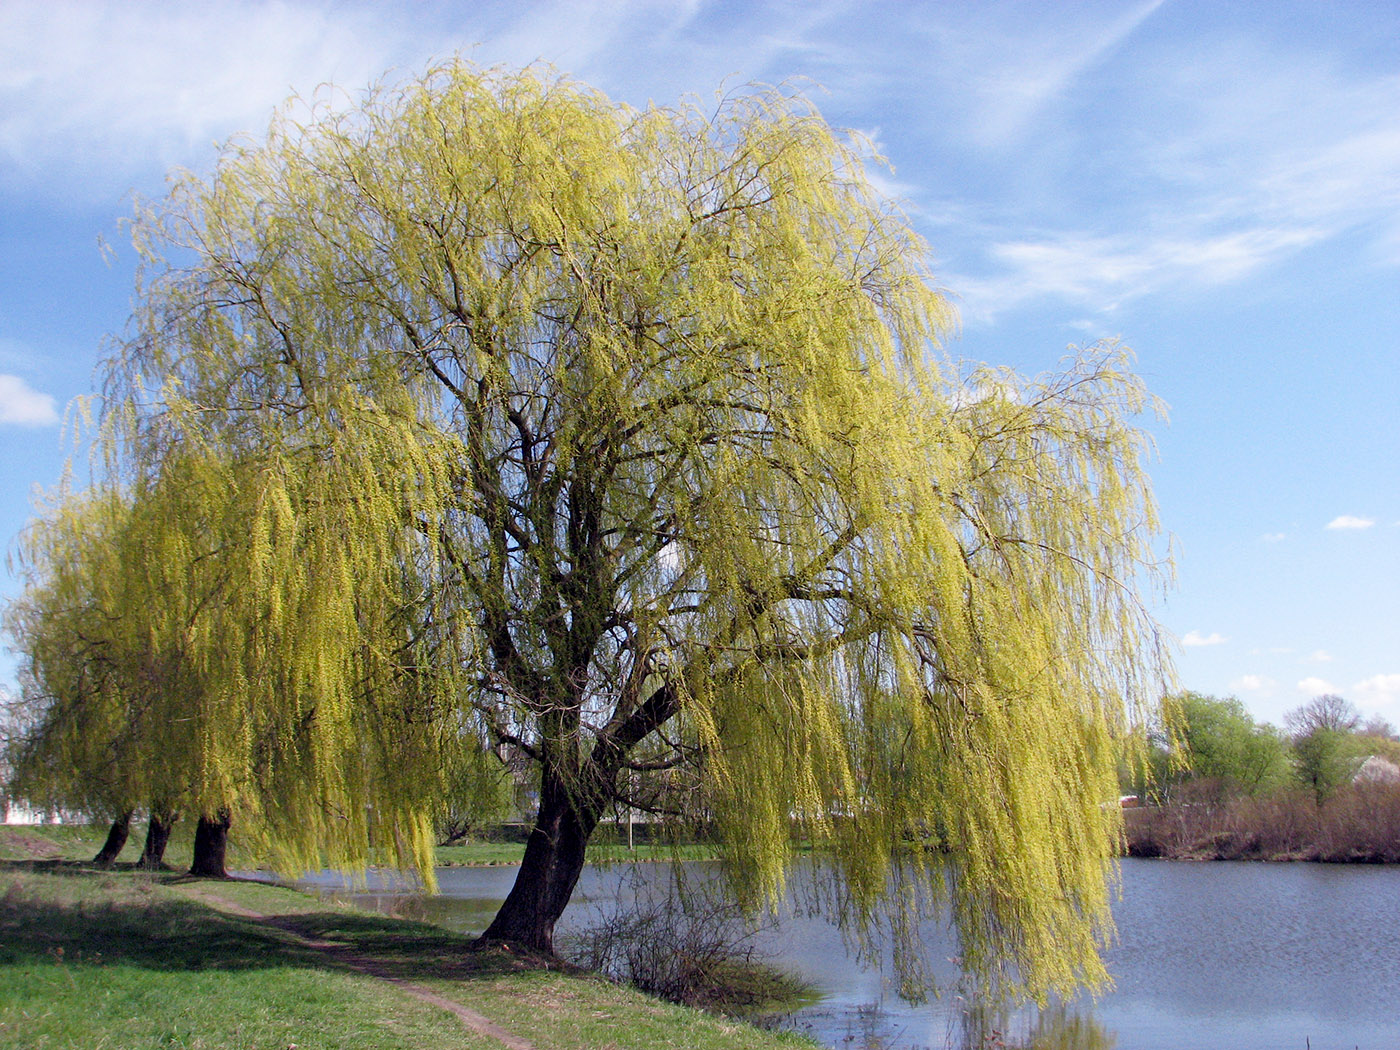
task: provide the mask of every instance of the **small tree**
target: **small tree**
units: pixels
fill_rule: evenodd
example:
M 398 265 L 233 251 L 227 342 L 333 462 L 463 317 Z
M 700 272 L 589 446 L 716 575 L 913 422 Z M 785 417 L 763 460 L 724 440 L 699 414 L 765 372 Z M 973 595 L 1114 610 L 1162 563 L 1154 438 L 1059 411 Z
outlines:
M 538 767 L 539 803 L 519 877 L 486 935 L 549 950 L 599 820 L 642 779 L 685 769 L 688 796 L 726 844 L 729 880 L 749 906 L 778 899 L 797 830 L 832 845 L 855 924 L 868 927 L 888 900 L 905 935 L 914 892 L 886 896 L 892 876 L 948 888 L 969 966 L 1037 994 L 1104 977 L 1095 947 L 1110 925 L 1106 884 L 1118 835 L 1113 741 L 1134 698 L 1159 694 L 1157 633 L 1134 588 L 1155 572 L 1155 517 L 1133 417 L 1147 401 L 1118 348 L 1095 348 L 1039 382 L 984 368 L 961 380 L 933 357 L 953 313 L 925 271 L 926 246 L 863 176 L 863 158 L 802 99 L 755 89 L 717 106 L 631 111 L 560 77 L 478 71 L 457 61 L 357 105 L 279 115 L 265 143 L 229 146 L 211 179 L 178 178 L 169 199 L 137 216 L 136 237 L 153 264 L 131 337 L 112 363 L 108 420 L 115 448 L 143 475 L 164 476 L 190 456 L 238 466 L 198 514 L 218 525 L 229 597 L 208 629 L 245 659 L 238 674 L 209 649 L 211 695 L 239 705 L 213 721 L 220 740 L 273 739 L 263 748 L 220 750 L 215 785 L 256 784 L 243 797 L 287 818 L 260 825 L 304 843 L 327 838 L 345 858 L 367 849 L 366 800 L 426 873 L 434 800 L 452 747 L 510 752 Z M 930 835 L 936 852 L 901 850 Z M 171 377 L 154 398 L 146 377 Z
M 1357 731 L 1359 748 L 1366 755 L 1382 758 L 1389 762 L 1400 764 L 1400 739 L 1393 725 L 1381 715 L 1372 713 Z
M 1313 793 L 1319 805 L 1329 797 L 1342 785 L 1349 782 L 1359 766 L 1364 745 L 1355 732 L 1361 724 L 1361 716 L 1353 704 L 1334 694 L 1327 694 L 1315 698 L 1285 715 L 1285 724 L 1292 735 L 1295 770 L 1298 780 Z

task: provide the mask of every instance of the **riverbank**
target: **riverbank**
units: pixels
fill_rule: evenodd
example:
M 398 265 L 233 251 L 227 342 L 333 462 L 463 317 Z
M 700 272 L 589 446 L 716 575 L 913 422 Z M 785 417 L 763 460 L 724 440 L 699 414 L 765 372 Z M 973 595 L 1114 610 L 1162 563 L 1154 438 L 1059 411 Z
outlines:
M 93 825 L 0 825 L 0 859 L 43 858 L 90 862 L 104 842 L 106 829 Z M 717 859 L 719 853 L 709 844 L 690 843 L 674 846 L 664 843 L 638 842 L 633 849 L 623 843 L 600 841 L 589 845 L 589 863 L 611 863 Z M 482 839 L 435 847 L 436 867 L 510 866 L 520 863 L 524 852 L 524 842 Z M 190 842 L 178 825 L 166 852 L 166 865 L 173 870 L 186 870 L 190 863 Z M 142 850 L 144 827 L 136 825 L 116 860 L 118 865 L 137 862 Z M 237 831 L 230 834 L 229 861 L 230 871 L 254 865 L 240 865 Z
M 774 1033 L 663 1002 L 548 960 L 523 958 L 507 951 L 476 952 L 468 938 L 434 926 L 341 907 L 280 886 L 236 880 L 212 881 L 119 868 L 102 872 L 86 865 L 96 845 L 79 829 L 0 828 L 0 927 L 0 1050 L 105 1046 L 143 1050 L 176 1046 L 189 1050 L 339 1047 L 349 1050 L 444 1050 L 448 1048 L 538 1050 L 689 1047 L 724 1050 L 812 1047 L 811 1041 L 789 1033 Z
M 1345 787 L 1319 804 L 1311 792 L 1282 791 L 1259 797 L 1197 793 L 1165 805 L 1125 810 L 1125 849 L 1129 856 L 1178 860 L 1246 860 L 1384 864 L 1400 863 L 1400 788 L 1392 784 L 1358 784 Z

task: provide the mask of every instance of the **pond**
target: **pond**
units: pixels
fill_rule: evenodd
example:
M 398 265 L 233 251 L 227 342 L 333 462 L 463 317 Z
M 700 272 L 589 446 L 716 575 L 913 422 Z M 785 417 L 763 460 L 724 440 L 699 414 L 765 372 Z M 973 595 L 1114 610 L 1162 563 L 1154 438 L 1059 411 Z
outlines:
M 915 1007 L 898 998 L 887 970 L 861 965 L 846 952 L 840 933 L 821 918 L 787 913 L 778 928 L 760 932 L 757 942 L 773 963 L 808 980 L 822 996 L 780 1022 L 808 1033 L 829 1047 L 892 1049 L 1019 1046 L 1063 1050 L 1315 1050 L 1400 1047 L 1400 868 L 1314 864 L 1208 863 L 1125 860 L 1122 871 L 1122 894 L 1114 909 L 1119 937 L 1106 956 L 1116 987 L 1097 1001 L 1078 1000 L 1040 1011 L 987 1012 L 957 994 L 956 943 L 940 924 L 926 924 L 923 934 L 942 981 L 952 986 L 938 999 Z M 324 874 L 301 884 L 386 910 L 408 911 L 456 929 L 477 932 L 483 929 L 514 881 L 515 867 L 439 869 L 440 894 L 424 898 L 407 885 L 372 881 L 366 892 L 348 893 L 338 875 Z M 636 876 L 644 881 L 666 878 L 664 864 L 587 869 L 561 926 L 561 934 L 605 912 Z M 689 875 L 705 877 L 705 866 L 691 864 Z

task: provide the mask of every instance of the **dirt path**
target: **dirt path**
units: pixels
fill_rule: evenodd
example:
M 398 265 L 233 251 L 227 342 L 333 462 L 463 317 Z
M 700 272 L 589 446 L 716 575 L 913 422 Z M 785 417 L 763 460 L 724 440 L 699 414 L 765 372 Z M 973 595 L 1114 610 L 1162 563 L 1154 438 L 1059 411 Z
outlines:
M 539 1050 L 533 1043 L 499 1026 L 483 1015 L 416 983 L 390 974 L 372 959 L 355 952 L 343 943 L 308 937 L 293 927 L 294 916 L 276 916 L 256 912 L 217 894 L 202 889 L 189 895 L 238 917 L 272 927 L 295 939 L 302 946 L 319 951 L 347 968 L 393 985 L 407 995 L 451 1013 L 465 1026 L 475 1033 L 495 1039 L 511 1050 Z

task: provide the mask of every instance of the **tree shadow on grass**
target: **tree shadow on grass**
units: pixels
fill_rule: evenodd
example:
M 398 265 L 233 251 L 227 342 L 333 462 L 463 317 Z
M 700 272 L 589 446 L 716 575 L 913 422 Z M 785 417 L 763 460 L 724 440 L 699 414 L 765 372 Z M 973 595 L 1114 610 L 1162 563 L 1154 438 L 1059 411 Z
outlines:
M 87 961 L 138 966 L 157 970 L 248 969 L 275 965 L 316 966 L 317 953 L 276 930 L 217 912 L 207 905 L 154 893 L 153 880 L 102 872 L 73 863 L 37 862 L 8 862 L 0 870 L 9 874 L 23 869 L 50 877 L 60 876 L 67 885 L 53 887 L 16 878 L 0 896 L 0 965 L 19 965 L 42 961 Z
M 530 971 L 550 970 L 579 974 L 586 972 L 557 958 L 495 944 L 484 947 L 473 938 L 429 924 L 406 919 L 351 912 L 318 912 L 281 917 L 270 921 L 277 928 L 305 938 L 334 943 L 342 955 L 370 961 L 378 975 L 408 980 L 431 978 L 454 980 L 496 977 Z
M 239 970 L 285 967 L 354 970 L 407 980 L 439 979 L 462 980 L 490 978 L 531 970 L 569 968 L 556 959 L 499 948 L 480 949 L 471 938 L 421 922 L 347 911 L 322 911 L 255 919 L 223 912 L 210 904 L 157 892 L 155 886 L 185 883 L 188 877 L 119 870 L 103 871 L 75 861 L 0 861 L 0 966 L 63 962 L 137 966 L 155 970 Z M 206 883 L 217 893 L 218 881 Z

